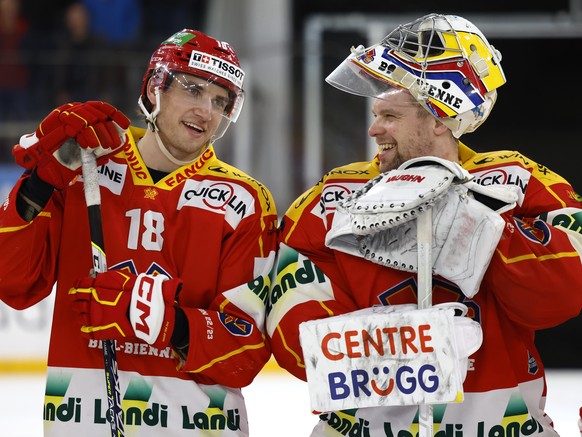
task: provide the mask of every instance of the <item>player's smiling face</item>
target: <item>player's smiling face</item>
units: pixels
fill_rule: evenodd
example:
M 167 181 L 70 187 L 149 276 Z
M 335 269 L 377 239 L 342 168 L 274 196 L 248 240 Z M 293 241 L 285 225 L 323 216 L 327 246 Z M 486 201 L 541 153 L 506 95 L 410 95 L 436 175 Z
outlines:
M 228 91 L 223 87 L 199 77 L 187 74 L 177 74 L 173 79 L 171 84 L 165 91 L 161 93 L 160 110 L 157 120 L 160 136 L 164 145 L 176 159 L 184 161 L 192 160 L 199 156 L 210 141 L 217 130 L 221 122 L 227 122 L 224 116 L 225 109 L 229 102 Z
M 436 154 L 434 143 L 435 139 L 433 130 L 436 120 L 415 101 L 407 92 L 396 90 L 385 94 L 374 102 L 372 111 L 375 118 L 368 131 L 369 136 L 374 138 L 378 146 L 378 157 L 380 161 L 380 171 L 385 172 L 397 168 L 404 162 L 412 158 Z

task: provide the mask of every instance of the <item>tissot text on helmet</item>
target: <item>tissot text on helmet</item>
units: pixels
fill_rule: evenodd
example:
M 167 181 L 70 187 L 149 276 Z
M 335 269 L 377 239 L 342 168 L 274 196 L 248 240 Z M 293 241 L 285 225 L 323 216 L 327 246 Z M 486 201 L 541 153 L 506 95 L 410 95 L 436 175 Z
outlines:
M 244 73 L 242 69 L 233 64 L 202 52 L 193 51 L 190 58 L 189 67 L 202 69 L 211 72 L 213 72 L 229 80 L 241 89 L 244 78 Z

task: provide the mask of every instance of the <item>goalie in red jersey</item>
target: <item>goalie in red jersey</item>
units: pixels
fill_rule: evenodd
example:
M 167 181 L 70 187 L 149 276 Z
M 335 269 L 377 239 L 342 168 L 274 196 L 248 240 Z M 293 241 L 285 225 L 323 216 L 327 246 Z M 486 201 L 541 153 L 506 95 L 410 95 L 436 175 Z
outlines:
M 580 217 L 582 202 L 570 184 L 556 173 L 511 149 L 478 154 L 458 139 L 481 126 L 493 108 L 499 88 L 506 82 L 499 53 L 473 23 L 459 16 L 430 14 L 398 27 L 375 46 L 356 48 L 325 80 L 344 92 L 373 98 L 373 121 L 367 132 L 378 144 L 378 154 L 369 162 L 355 162 L 332 170 L 294 202 L 282 219 L 277 268 L 271 290 L 267 326 L 274 356 L 283 368 L 308 383 L 313 411 L 321 414 L 311 436 L 416 436 L 424 425 L 423 407 L 432 407 L 430 432 L 437 436 L 525 435 L 558 436 L 544 409 L 547 390 L 542 360 L 534 344 L 534 331 L 552 327 L 578 315 L 582 307 L 582 241 Z M 418 217 L 429 209 L 432 215 L 431 260 L 419 259 Z M 421 261 L 429 266 L 431 308 L 417 310 Z M 452 315 L 449 321 L 439 321 L 443 313 Z
M 225 436 L 249 436 L 246 410 L 241 388 L 251 383 L 271 355 L 264 328 L 265 307 L 276 246 L 277 210 L 269 190 L 255 179 L 218 158 L 213 145 L 237 118 L 242 108 L 244 72 L 232 47 L 199 31 L 184 29 L 169 37 L 153 54 L 144 77 L 139 104 L 148 129 L 131 126 L 126 116 L 105 102 L 71 102 L 52 111 L 32 134 L 24 135 L 13 151 L 16 161 L 26 169 L 0 210 L 0 244 L 6 249 L 0 257 L 0 299 L 17 310 L 30 307 L 48 296 L 56 283 L 56 295 L 49 349 L 44 419 L 45 436 L 106 436 L 109 422 L 101 340 L 116 340 L 116 353 L 125 430 L 132 436 L 197 436 L 215 432 Z M 98 159 L 101 209 L 108 270 L 93 277 L 89 273 L 92 266 L 91 238 L 81 174 L 80 147 L 92 151 Z

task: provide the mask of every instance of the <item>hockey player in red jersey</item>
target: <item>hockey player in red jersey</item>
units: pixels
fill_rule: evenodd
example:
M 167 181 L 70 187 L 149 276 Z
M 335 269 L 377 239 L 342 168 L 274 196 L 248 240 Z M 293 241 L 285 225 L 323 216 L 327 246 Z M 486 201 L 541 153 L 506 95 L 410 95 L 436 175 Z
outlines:
M 534 343 L 535 330 L 553 327 L 579 314 L 582 307 L 581 224 L 582 202 L 572 186 L 556 173 L 513 150 L 476 153 L 458 139 L 462 134 L 472 132 L 485 121 L 495 102 L 498 88 L 506 82 L 500 63 L 501 55 L 472 23 L 458 16 L 431 14 L 400 26 L 377 45 L 357 48 L 325 80 L 340 90 L 373 98 L 373 120 L 368 133 L 378 144 L 378 153 L 370 162 L 356 162 L 332 170 L 290 206 L 282 219 L 278 259 L 268 308 L 267 329 L 274 356 L 282 367 L 311 386 L 326 387 L 331 396 L 321 390 L 312 392 L 312 409 L 321 414 L 311 436 L 416 436 L 420 426 L 419 411 L 424 403 L 393 402 L 385 395 L 375 406 L 322 409 L 313 408 L 313 400 L 326 405 L 352 396 L 354 406 L 364 397 L 397 389 L 382 383 L 382 369 L 398 383 L 392 370 L 380 365 L 342 374 L 340 363 L 349 353 L 352 360 L 381 351 L 386 364 L 388 347 L 366 330 L 332 331 L 318 344 L 324 353 L 315 361 L 313 350 L 302 348 L 306 341 L 307 326 L 324 327 L 333 320 L 353 324 L 363 309 L 389 305 L 401 310 L 417 303 L 418 285 L 416 258 L 418 249 L 413 218 L 423 208 L 418 195 L 397 204 L 386 199 L 407 197 L 401 189 L 391 192 L 388 186 L 396 181 L 412 191 L 412 183 L 426 181 L 431 171 L 443 172 L 458 205 L 471 205 L 471 215 L 447 212 L 448 201 L 434 204 L 432 305 L 454 302 L 465 305 L 468 317 L 482 328 L 482 343 L 466 360 L 463 402 L 434 403 L 432 411 L 433 433 L 439 436 L 556 436 L 551 419 L 544 411 L 546 392 L 544 367 Z M 318 369 L 324 359 L 331 359 L 329 379 L 310 380 L 308 369 Z M 476 224 L 495 224 L 495 232 L 484 232 Z M 402 392 L 417 379 L 410 378 L 399 385 Z M 416 208 L 389 211 L 416 202 Z M 484 194 L 494 194 L 483 208 Z M 421 195 L 433 195 L 438 186 Z M 462 234 L 464 225 L 472 232 Z M 460 245 L 453 238 L 464 237 Z
M 101 340 L 115 339 L 125 433 L 132 436 L 199 436 L 204 435 L 249 436 L 246 408 L 240 388 L 250 384 L 271 355 L 264 328 L 269 273 L 275 260 L 277 213 L 270 191 L 255 179 L 218 158 L 213 145 L 240 113 L 244 97 L 243 86 L 244 73 L 232 46 L 195 30 L 183 29 L 162 43 L 152 56 L 144 78 L 139 104 L 148 129 L 130 126 L 127 117 L 105 102 L 76 102 L 59 107 L 49 114 L 34 133 L 24 135 L 13 151 L 16 161 L 27 169 L 0 209 L 0 245 L 5 249 L 0 257 L 0 299 L 15 309 L 26 309 L 48 296 L 56 283 L 56 298 L 50 342 L 43 417 L 45 436 L 104 436 L 110 432 Z M 108 270 L 93 277 L 89 274 L 92 264 L 91 240 L 79 160 L 79 146 L 93 151 L 98 158 L 102 221 Z

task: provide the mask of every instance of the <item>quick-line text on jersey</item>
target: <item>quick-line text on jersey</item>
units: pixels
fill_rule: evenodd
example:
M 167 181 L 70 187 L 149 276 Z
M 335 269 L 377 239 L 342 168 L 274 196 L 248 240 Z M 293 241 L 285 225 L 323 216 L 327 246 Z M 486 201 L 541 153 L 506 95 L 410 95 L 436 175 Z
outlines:
M 247 206 L 244 201 L 239 199 L 235 193 L 235 189 L 230 184 L 218 182 L 210 186 L 201 187 L 199 190 L 188 190 L 184 192 L 184 197 L 189 200 L 195 197 L 201 198 L 203 203 L 209 208 L 224 211 L 229 207 L 242 217 L 245 217 L 247 212 Z

